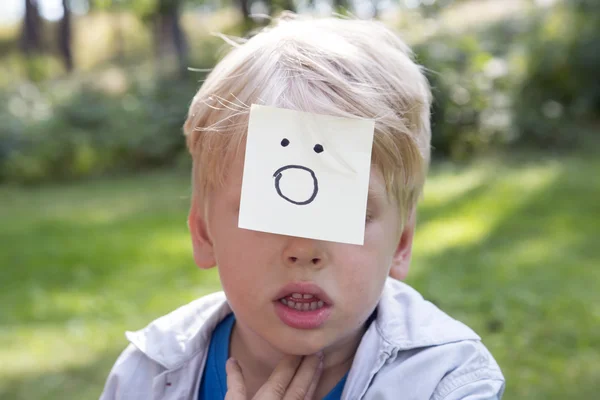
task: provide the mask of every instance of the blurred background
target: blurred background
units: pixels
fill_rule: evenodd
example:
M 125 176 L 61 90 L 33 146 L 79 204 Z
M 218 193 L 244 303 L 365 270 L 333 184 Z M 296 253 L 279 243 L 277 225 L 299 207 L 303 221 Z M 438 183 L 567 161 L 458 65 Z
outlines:
M 320 15 L 336 13 L 379 19 L 399 31 L 415 50 L 417 60 L 427 68 L 436 99 L 433 115 L 433 165 L 421 207 L 410 283 L 445 311 L 474 328 L 494 354 L 507 377 L 506 399 L 596 399 L 600 388 L 600 158 L 600 0 L 0 0 L 0 304 L 0 399 L 97 399 L 110 368 L 125 345 L 124 329 L 139 329 L 153 319 L 197 297 L 220 288 L 216 270 L 200 271 L 193 264 L 185 220 L 190 194 L 190 165 L 181 131 L 188 104 L 208 70 L 227 50 L 214 31 L 241 37 L 285 9 Z

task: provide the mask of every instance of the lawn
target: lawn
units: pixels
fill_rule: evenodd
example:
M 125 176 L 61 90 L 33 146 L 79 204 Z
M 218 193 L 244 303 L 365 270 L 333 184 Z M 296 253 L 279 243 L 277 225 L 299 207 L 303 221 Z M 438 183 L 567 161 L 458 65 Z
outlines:
M 507 378 L 506 399 L 594 399 L 600 389 L 600 178 L 600 160 L 589 156 L 516 160 L 495 159 L 464 166 L 441 164 L 434 167 L 421 205 L 413 268 L 408 282 L 450 314 L 472 326 L 480 334 L 501 365 Z M 0 399 L 97 399 L 111 365 L 126 343 L 123 330 L 136 329 L 173 308 L 220 287 L 215 271 L 201 271 L 194 267 L 186 227 L 186 210 L 189 200 L 189 178 L 183 173 L 166 172 L 34 188 L 0 187 L 0 366 Z

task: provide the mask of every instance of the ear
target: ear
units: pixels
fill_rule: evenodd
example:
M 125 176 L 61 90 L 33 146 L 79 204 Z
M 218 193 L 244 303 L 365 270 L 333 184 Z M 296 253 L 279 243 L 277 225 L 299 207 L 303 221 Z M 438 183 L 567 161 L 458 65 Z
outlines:
M 390 277 L 399 280 L 404 280 L 408 273 L 411 259 L 414 234 L 416 221 L 416 212 L 413 210 L 410 214 L 400 236 L 398 245 L 392 260 L 392 265 L 389 273 Z
M 194 261 L 200 269 L 206 269 L 214 267 L 216 264 L 214 253 L 214 247 L 208 231 L 206 222 L 205 209 L 197 198 L 196 196 L 192 201 L 188 218 L 188 225 L 190 232 L 192 241 Z

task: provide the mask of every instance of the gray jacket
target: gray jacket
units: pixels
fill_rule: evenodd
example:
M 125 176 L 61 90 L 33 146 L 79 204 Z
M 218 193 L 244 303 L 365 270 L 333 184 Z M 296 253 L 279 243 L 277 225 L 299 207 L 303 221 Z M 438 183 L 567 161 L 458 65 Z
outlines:
M 432 400 L 485 400 L 500 399 L 504 390 L 504 378 L 496 362 L 475 333 L 468 327 L 445 314 L 408 285 L 390 278 L 386 283 L 377 311 L 377 316 L 364 335 L 355 356 L 342 396 L 343 400 L 371 399 Z M 125 333 L 131 343 L 117 360 L 108 378 L 100 400 L 196 400 L 212 333 L 217 324 L 231 312 L 223 292 L 219 292 L 201 298 L 158 319 L 140 331 Z

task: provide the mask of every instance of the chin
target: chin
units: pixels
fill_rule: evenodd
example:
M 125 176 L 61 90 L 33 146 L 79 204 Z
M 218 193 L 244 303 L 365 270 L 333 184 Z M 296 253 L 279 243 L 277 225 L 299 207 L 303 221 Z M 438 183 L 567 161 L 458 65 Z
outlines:
M 324 349 L 328 345 L 323 340 L 312 335 L 299 331 L 297 331 L 291 334 L 284 335 L 274 342 L 270 344 L 281 352 L 285 354 L 302 356 L 314 354 Z

